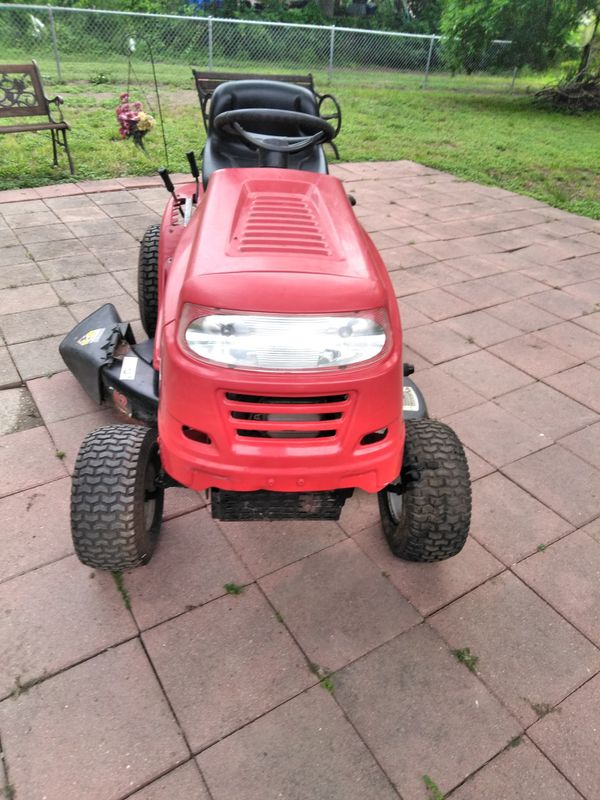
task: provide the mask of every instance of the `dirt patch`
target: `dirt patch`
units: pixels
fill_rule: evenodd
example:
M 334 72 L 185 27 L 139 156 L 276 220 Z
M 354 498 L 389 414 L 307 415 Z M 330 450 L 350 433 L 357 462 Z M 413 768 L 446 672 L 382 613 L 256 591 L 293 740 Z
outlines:
M 174 105 L 183 106 L 199 107 L 198 93 L 194 90 L 176 89 L 167 90 L 161 90 L 161 101 Z
M 0 435 L 13 433 L 30 428 L 37 427 L 43 424 L 33 400 L 27 388 L 22 387 L 7 389 L 0 391 Z
M 160 88 L 160 98 L 163 106 L 192 107 L 199 107 L 198 95 L 195 90 L 173 89 Z M 108 100 L 115 100 L 115 106 L 119 99 L 119 94 L 114 91 L 90 91 L 88 92 L 81 92 L 79 96 L 84 96 L 92 100 L 96 103 L 102 103 Z M 153 106 L 156 106 L 156 97 L 153 91 L 145 87 L 145 92 Z M 133 87 L 131 91 L 132 98 L 144 100 L 144 95 Z
M 111 91 L 105 91 L 103 92 L 93 92 L 85 93 L 85 96 L 92 99 L 97 102 L 103 102 L 111 99 L 115 99 L 115 92 Z M 118 101 L 118 94 L 116 98 Z

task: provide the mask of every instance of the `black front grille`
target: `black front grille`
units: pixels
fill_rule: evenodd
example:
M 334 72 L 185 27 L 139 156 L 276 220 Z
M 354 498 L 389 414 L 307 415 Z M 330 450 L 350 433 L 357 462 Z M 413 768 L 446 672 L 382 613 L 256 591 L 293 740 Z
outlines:
M 236 433 L 239 437 L 270 440 L 297 440 L 331 438 L 336 436 L 345 420 L 345 415 L 351 402 L 349 394 L 316 395 L 303 397 L 279 395 L 273 396 L 244 394 L 227 391 L 224 395 L 224 403 L 227 410 L 230 423 L 235 426 Z

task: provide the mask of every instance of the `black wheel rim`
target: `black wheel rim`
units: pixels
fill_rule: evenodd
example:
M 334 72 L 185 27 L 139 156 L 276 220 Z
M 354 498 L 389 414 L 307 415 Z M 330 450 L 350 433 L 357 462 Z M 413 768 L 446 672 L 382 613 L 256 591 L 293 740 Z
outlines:
M 160 489 L 157 484 L 157 480 L 160 468 L 157 448 L 154 448 L 147 462 L 144 478 L 144 525 L 147 532 L 152 533 L 156 523 L 156 518 L 159 505 L 158 500 Z
M 395 524 L 397 525 L 401 523 L 404 517 L 405 511 L 405 505 L 403 495 L 387 491 L 386 494 L 386 503 L 390 516 Z

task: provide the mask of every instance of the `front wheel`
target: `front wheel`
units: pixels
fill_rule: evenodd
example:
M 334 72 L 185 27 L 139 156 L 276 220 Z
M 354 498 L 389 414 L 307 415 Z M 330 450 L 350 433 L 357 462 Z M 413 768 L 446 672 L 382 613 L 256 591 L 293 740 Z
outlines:
M 383 529 L 391 550 L 396 557 L 415 562 L 432 562 L 444 560 L 458 554 L 462 549 L 469 533 L 471 510 L 471 486 L 468 466 L 464 450 L 456 434 L 445 424 L 427 419 L 406 421 L 406 436 L 402 472 L 398 483 L 379 491 L 378 499 Z
M 71 503 L 71 524 L 74 547 L 79 560 L 85 565 L 105 570 L 120 571 L 147 563 L 153 555 L 161 524 L 164 496 L 164 489 L 160 484 L 161 467 L 155 430 L 136 425 L 110 425 L 94 430 L 86 436 L 80 448 L 73 473 Z

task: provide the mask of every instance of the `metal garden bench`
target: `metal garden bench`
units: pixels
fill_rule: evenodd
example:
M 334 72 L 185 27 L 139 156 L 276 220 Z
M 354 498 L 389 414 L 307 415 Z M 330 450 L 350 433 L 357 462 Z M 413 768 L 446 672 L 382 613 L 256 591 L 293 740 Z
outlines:
M 71 128 L 64 119 L 61 107 L 64 101 L 60 94 L 50 99 L 45 96 L 40 73 L 36 62 L 32 60 L 32 64 L 0 65 L 0 119 L 23 117 L 45 117 L 48 121 L 30 122 L 19 124 L 0 125 L 0 134 L 50 131 L 53 145 L 53 164 L 58 167 L 58 146 L 62 147 L 66 153 L 71 174 L 74 174 L 74 167 L 67 140 L 67 132 Z M 51 105 L 55 106 L 58 119 L 53 118 Z

